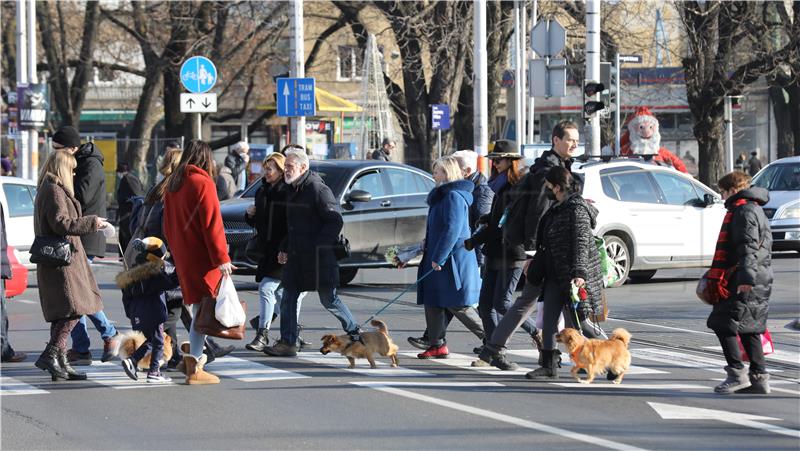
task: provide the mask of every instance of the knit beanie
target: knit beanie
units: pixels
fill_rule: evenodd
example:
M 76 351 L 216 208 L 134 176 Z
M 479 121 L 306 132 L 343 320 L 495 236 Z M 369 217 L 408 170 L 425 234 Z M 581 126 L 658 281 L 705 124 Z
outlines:
M 80 147 L 81 143 L 80 136 L 78 132 L 74 127 L 70 126 L 64 126 L 59 128 L 52 137 L 52 141 L 61 145 L 65 147 Z
M 167 249 L 163 241 L 156 237 L 151 236 L 140 239 L 135 239 L 132 243 L 133 247 L 136 252 L 135 260 L 138 265 L 149 261 L 157 261 L 163 259 L 167 254 Z
M 285 156 L 282 154 L 277 152 L 273 152 L 266 158 L 265 163 L 270 160 L 274 161 L 276 165 L 281 171 L 282 172 L 284 172 Z

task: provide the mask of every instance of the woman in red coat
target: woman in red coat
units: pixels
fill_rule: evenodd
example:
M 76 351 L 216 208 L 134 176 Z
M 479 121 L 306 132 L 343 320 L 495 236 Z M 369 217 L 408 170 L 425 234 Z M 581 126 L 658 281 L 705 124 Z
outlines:
M 212 150 L 206 142 L 194 140 L 189 142 L 176 169 L 169 177 L 164 198 L 164 233 L 175 264 L 185 304 L 192 305 L 195 319 L 199 310 L 201 299 L 215 296 L 222 276 L 229 276 L 234 268 L 227 253 L 227 247 L 215 184 L 210 175 L 213 162 Z M 186 384 L 212 384 L 219 383 L 218 377 L 204 371 L 205 358 L 203 351 L 205 335 L 196 331 L 193 322 L 190 332 L 190 353 L 184 356 Z

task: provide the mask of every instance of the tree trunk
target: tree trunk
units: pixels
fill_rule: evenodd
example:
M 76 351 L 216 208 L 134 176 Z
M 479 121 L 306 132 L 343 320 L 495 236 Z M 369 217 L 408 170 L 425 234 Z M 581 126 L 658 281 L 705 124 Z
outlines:
M 781 158 L 790 155 L 794 145 L 794 136 L 791 124 L 792 115 L 788 90 L 784 90 L 782 86 L 770 86 L 769 91 L 770 100 L 772 104 L 774 121 L 775 121 L 777 141 L 776 146 L 778 158 Z
M 697 118 L 693 130 L 694 134 L 698 142 L 699 155 L 698 164 L 700 181 L 710 187 L 716 187 L 716 182 L 727 172 L 724 155 L 725 155 L 723 133 L 723 115 L 719 113 L 711 113 Z
M 789 96 L 789 101 L 788 105 L 791 109 L 791 128 L 793 136 L 793 146 L 784 148 L 786 149 L 783 153 L 779 147 L 778 154 L 779 158 L 791 156 L 796 156 L 800 155 L 800 81 L 796 80 L 787 89 Z M 800 6 L 795 7 L 800 8 Z
M 161 92 L 163 79 L 160 66 L 156 64 L 148 64 L 146 77 L 137 108 L 137 112 L 130 133 L 130 139 L 126 153 L 126 160 L 130 167 L 138 176 L 143 185 L 147 186 L 149 177 L 146 164 L 146 159 L 150 145 L 150 138 L 153 128 L 160 118 L 157 112 L 157 98 Z
M 75 69 L 75 71 L 70 89 L 71 113 L 73 120 L 73 124 L 78 128 L 81 113 L 85 99 L 88 85 L 94 74 L 93 63 L 96 44 L 96 39 L 100 18 L 100 6 L 98 1 L 95 0 L 86 2 L 82 41 L 78 64 Z

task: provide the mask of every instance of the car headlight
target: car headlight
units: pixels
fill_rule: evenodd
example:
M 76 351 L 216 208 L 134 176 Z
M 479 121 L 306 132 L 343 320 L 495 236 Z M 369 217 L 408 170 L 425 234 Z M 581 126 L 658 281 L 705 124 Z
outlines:
M 800 219 L 800 202 L 794 202 L 796 203 L 789 204 L 785 206 L 776 214 L 775 219 Z

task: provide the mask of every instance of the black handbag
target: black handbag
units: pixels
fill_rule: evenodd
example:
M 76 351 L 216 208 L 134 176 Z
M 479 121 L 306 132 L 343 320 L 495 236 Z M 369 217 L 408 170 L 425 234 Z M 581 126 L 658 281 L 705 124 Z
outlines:
M 339 235 L 338 239 L 333 248 L 334 254 L 337 260 L 342 260 L 347 258 L 351 256 L 351 250 L 349 240 L 343 235 Z
M 33 263 L 40 264 L 45 266 L 58 267 L 67 266 L 71 263 L 71 259 L 73 250 L 72 244 L 65 237 L 53 236 L 36 236 L 30 250 L 31 255 L 30 260 Z

